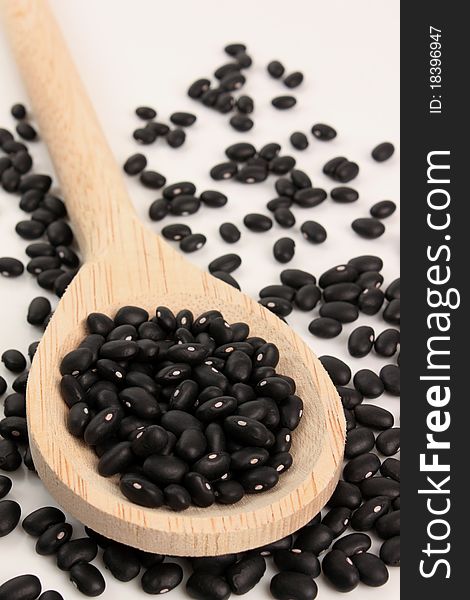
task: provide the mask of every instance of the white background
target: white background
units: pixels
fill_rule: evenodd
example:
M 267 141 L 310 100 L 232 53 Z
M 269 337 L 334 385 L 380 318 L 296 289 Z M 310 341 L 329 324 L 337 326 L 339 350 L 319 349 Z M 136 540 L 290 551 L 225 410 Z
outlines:
M 146 103 L 158 109 L 159 120 L 166 121 L 173 110 L 195 111 L 199 121 L 189 129 L 186 145 L 175 151 L 161 141 L 143 149 L 151 167 L 165 175 L 169 183 L 184 179 L 194 181 L 200 191 L 217 188 L 229 196 L 229 204 L 222 210 L 203 208 L 198 214 L 184 219 L 195 231 L 208 235 L 207 246 L 188 257 L 204 269 L 210 260 L 226 252 L 239 252 L 244 263 L 234 274 L 245 292 L 256 297 L 260 287 L 277 282 L 282 266 L 274 261 L 271 249 L 275 240 L 288 234 L 296 239 L 296 256 L 288 266 L 302 268 L 319 275 L 326 269 L 359 254 L 378 253 L 383 257 L 386 284 L 399 275 L 399 212 L 386 220 L 386 234 L 376 242 L 361 239 L 349 227 L 354 218 L 368 215 L 369 207 L 382 198 L 398 201 L 399 185 L 398 151 L 386 164 L 374 163 L 369 152 L 380 141 L 399 143 L 399 2 L 332 0 L 328 2 L 253 0 L 239 0 L 235 4 L 220 0 L 161 2 L 146 0 L 52 0 L 52 4 L 117 160 L 121 162 L 138 149 L 130 134 L 140 124 L 132 109 Z M 224 160 L 224 147 L 244 139 L 258 146 L 273 140 L 283 144 L 283 152 L 296 156 L 298 166 L 311 176 L 315 185 L 330 190 L 335 184 L 320 172 L 324 162 L 339 154 L 359 162 L 362 172 L 352 184 L 360 192 L 360 200 L 352 205 L 336 204 L 329 199 L 315 209 L 294 209 L 298 223 L 292 231 L 275 226 L 266 234 L 249 233 L 240 222 L 247 212 L 266 212 L 265 203 L 275 196 L 272 179 L 254 186 L 212 181 L 208 176 L 209 167 Z M 188 85 L 197 78 L 207 76 L 229 59 L 222 50 L 225 43 L 243 40 L 254 59 L 244 91 L 255 98 L 254 130 L 244 135 L 228 127 L 228 116 L 212 112 L 185 96 Z M 20 529 L 0 541 L 0 582 L 26 572 L 37 573 L 46 589 L 56 588 L 68 599 L 82 598 L 54 565 L 54 559 L 36 556 L 33 540 Z M 35 295 L 45 295 L 28 274 L 14 281 L 0 279 L 1 351 L 12 346 L 26 352 L 29 343 L 41 334 L 24 322 L 28 304 Z M 329 341 L 311 337 L 306 327 L 314 315 L 294 312 L 288 320 L 309 342 L 318 355 L 331 354 L 347 359 L 353 371 L 366 367 L 378 371 L 384 363 L 374 354 L 362 359 L 349 358 L 346 348 L 348 333 L 360 324 L 370 324 L 379 332 L 387 326 L 379 317 L 365 317 L 345 327 L 341 336 Z M 12 103 L 27 100 L 4 38 L 0 31 L 0 126 L 12 127 L 9 109 Z M 17 206 L 17 198 L 0 191 L 0 256 L 15 256 L 24 260 L 25 243 L 13 231 L 15 223 L 23 217 Z M 293 110 L 280 112 L 270 106 L 271 97 L 289 92 L 281 83 L 266 76 L 265 67 L 271 59 L 281 59 L 288 71 L 302 70 L 306 80 L 294 93 L 299 102 Z M 15 474 L 11 498 L 20 501 L 24 514 L 52 501 L 35 476 L 22 470 Z M 391 568 L 389 584 L 378 590 L 361 585 L 348 596 L 352 600 L 367 599 L 396 600 L 399 596 L 399 571 Z M 144 598 L 137 580 L 123 585 L 106 574 L 107 588 L 103 598 L 125 599 Z M 302 240 L 297 228 L 306 219 L 318 220 L 328 231 L 328 240 L 319 247 Z M 146 222 L 149 203 L 160 195 L 126 179 L 139 216 Z M 242 231 L 242 241 L 232 247 L 218 237 L 218 226 L 229 219 L 237 223 Z M 329 144 L 314 140 L 309 131 L 314 122 L 332 123 L 339 136 Z M 294 130 L 306 131 L 312 144 L 301 153 L 290 148 L 289 136 Z M 42 143 L 30 144 L 37 171 L 51 169 Z M 251 600 L 269 599 L 267 576 L 248 596 Z M 320 576 L 318 597 L 329 600 L 339 596 Z M 392 410 L 398 418 L 398 400 L 385 395 L 375 402 Z M 183 587 L 168 594 L 174 600 L 186 598 Z M 163 223 L 152 223 L 151 228 L 158 233 Z M 164 224 L 182 219 L 167 219 Z

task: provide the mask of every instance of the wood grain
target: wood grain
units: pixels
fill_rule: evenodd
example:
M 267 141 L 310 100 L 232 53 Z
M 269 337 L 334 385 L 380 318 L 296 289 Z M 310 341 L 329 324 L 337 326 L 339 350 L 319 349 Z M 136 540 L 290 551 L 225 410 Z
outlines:
M 240 551 L 264 545 L 297 530 L 318 513 L 334 490 L 342 464 L 345 434 L 345 425 L 340 401 L 334 386 L 310 348 L 285 324 L 250 298 L 193 266 L 161 239 L 142 225 L 135 216 L 118 168 L 114 161 L 57 26 L 44 0 L 2 0 L 3 13 L 17 62 L 26 84 L 41 133 L 49 148 L 81 248 L 85 249 L 86 262 L 62 298 L 39 346 L 30 374 L 27 392 L 28 421 L 32 454 L 39 474 L 48 490 L 67 511 L 84 523 L 110 538 L 149 551 L 182 556 L 205 556 Z M 153 313 L 157 305 L 167 305 L 175 311 L 186 307 L 197 313 L 213 308 L 221 310 L 228 321 L 247 321 L 253 335 L 259 335 L 277 344 L 281 355 L 279 370 L 295 379 L 305 406 L 304 418 L 294 435 L 293 452 L 294 464 L 272 491 L 245 497 L 239 504 L 227 507 L 217 505 L 204 509 L 193 507 L 183 513 L 174 513 L 167 509 L 147 509 L 134 505 L 122 497 L 114 479 L 104 479 L 97 474 L 95 454 L 65 430 L 66 408 L 59 394 L 59 364 L 62 356 L 78 345 L 85 332 L 84 321 L 91 311 L 102 311 L 112 316 L 119 307 L 128 304 L 143 306 Z

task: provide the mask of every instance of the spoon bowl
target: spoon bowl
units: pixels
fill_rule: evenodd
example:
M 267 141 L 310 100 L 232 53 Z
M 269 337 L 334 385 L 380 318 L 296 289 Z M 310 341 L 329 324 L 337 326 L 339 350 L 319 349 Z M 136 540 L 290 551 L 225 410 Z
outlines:
M 245 295 L 194 266 L 159 237 L 144 227 L 135 215 L 120 173 L 106 142 L 58 28 L 44 0 L 1 0 L 17 63 L 23 75 L 43 137 L 49 148 L 85 262 L 60 301 L 35 355 L 27 387 L 27 414 L 31 451 L 36 468 L 45 486 L 66 511 L 96 531 L 115 540 L 147 551 L 180 556 L 209 556 L 246 550 L 264 545 L 287 535 L 302 527 L 319 512 L 333 492 L 341 469 L 345 435 L 344 418 L 337 392 L 319 361 L 299 336 L 276 316 Z M 304 400 L 304 415 L 293 437 L 293 466 L 283 475 L 275 488 L 258 495 L 246 495 L 241 502 L 231 506 L 192 507 L 182 513 L 175 513 L 166 508 L 150 509 L 135 505 L 122 496 L 116 478 L 102 478 L 96 469 L 98 459 L 91 449 L 66 431 L 67 408 L 60 395 L 60 363 L 63 356 L 78 346 L 85 333 L 86 316 L 92 312 L 102 312 L 112 317 L 124 304 L 141 306 L 153 314 L 157 305 L 166 305 L 175 312 L 186 307 L 196 315 L 210 309 L 219 309 L 229 322 L 244 321 L 250 325 L 250 335 L 258 335 L 277 345 L 280 353 L 279 371 L 295 379 L 299 396 Z

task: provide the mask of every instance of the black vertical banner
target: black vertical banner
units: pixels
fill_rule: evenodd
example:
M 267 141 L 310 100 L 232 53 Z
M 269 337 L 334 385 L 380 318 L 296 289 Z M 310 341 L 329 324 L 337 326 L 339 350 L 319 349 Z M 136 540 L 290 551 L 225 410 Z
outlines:
M 466 380 L 470 375 L 470 357 L 466 340 L 470 339 L 470 315 L 468 310 L 470 241 L 470 195 L 464 181 L 470 177 L 470 156 L 464 140 L 469 135 L 469 54 L 466 6 L 460 3 L 429 0 L 423 3 L 402 2 L 401 29 L 401 132 L 402 282 L 403 295 L 401 372 L 402 378 L 401 423 L 402 429 L 402 489 L 403 501 L 401 574 L 403 599 L 452 600 L 468 595 L 465 583 L 468 579 L 467 550 L 463 542 L 470 536 L 468 455 L 470 444 L 469 395 Z

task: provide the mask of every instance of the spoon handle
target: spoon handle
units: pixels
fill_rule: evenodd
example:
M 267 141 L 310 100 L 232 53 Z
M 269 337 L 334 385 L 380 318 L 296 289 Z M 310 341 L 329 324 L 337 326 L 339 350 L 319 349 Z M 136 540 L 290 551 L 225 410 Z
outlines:
M 97 257 L 111 244 L 117 240 L 122 240 L 136 219 L 122 176 L 101 129 L 96 115 L 71 57 L 64 39 L 48 5 L 46 0 L 0 0 L 6 29 L 9 35 L 13 53 L 27 89 L 35 118 L 39 125 L 41 135 L 46 143 L 53 162 L 80 247 L 86 260 Z

